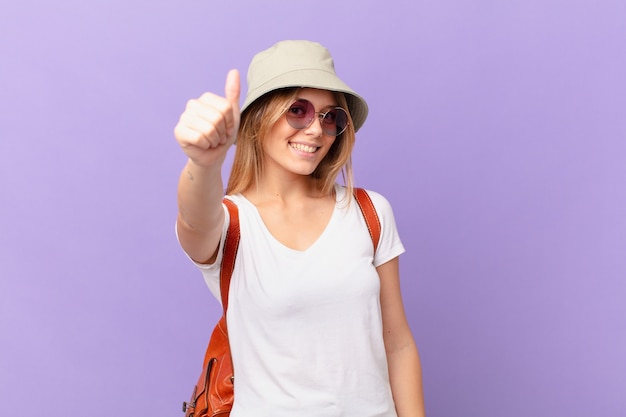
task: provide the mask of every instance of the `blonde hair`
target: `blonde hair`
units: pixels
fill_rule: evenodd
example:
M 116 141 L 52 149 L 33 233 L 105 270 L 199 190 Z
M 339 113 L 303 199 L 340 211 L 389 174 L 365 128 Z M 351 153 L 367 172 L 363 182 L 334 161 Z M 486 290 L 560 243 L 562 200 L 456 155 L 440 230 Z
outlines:
M 243 192 L 256 185 L 263 171 L 264 154 L 262 145 L 272 127 L 284 114 L 288 106 L 295 101 L 299 91 L 296 87 L 274 91 L 263 96 L 250 105 L 242 115 L 238 135 L 234 159 L 227 187 L 226 194 L 235 194 Z M 355 141 L 355 130 L 350 116 L 349 123 L 345 131 L 336 138 L 328 153 L 310 176 L 314 181 L 318 190 L 323 195 L 331 195 L 334 190 L 334 186 L 340 173 L 347 189 L 346 195 L 351 196 L 353 189 L 353 174 L 351 156 Z M 343 93 L 332 92 L 339 106 L 348 109 L 347 101 Z

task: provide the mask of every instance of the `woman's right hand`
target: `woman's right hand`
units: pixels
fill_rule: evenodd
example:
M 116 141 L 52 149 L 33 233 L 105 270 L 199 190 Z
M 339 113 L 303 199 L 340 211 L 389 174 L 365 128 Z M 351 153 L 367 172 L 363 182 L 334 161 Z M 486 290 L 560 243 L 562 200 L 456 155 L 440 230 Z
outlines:
M 176 126 L 174 132 L 177 141 L 191 161 L 200 166 L 208 167 L 223 163 L 227 152 L 236 139 L 240 121 L 240 109 L 239 105 L 240 89 L 240 79 L 238 70 L 232 70 L 227 74 L 224 97 L 211 93 L 206 93 L 197 99 L 193 99 L 189 101 Z

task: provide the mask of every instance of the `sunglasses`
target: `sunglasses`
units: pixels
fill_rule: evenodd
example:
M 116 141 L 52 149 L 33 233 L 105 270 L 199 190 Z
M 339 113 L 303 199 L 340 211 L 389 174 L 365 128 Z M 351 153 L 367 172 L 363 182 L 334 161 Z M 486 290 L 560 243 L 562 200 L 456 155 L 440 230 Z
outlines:
M 330 136 L 337 136 L 344 132 L 348 125 L 348 114 L 343 108 L 338 106 L 331 108 L 325 112 L 316 112 L 312 103 L 304 99 L 299 99 L 290 106 L 286 113 L 287 120 L 290 126 L 296 129 L 305 129 L 311 125 L 316 116 L 319 118 L 323 133 Z

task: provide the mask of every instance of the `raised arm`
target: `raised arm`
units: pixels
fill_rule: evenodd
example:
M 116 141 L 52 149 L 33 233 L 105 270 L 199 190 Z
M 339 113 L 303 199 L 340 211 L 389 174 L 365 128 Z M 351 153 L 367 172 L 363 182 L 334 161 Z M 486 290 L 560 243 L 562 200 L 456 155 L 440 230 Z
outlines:
M 223 184 L 221 174 L 221 169 L 228 150 L 235 141 L 240 121 L 240 111 L 239 106 L 240 82 L 238 70 L 231 70 L 227 76 L 224 97 L 209 93 L 203 94 L 200 98 L 189 101 L 174 131 L 176 139 L 183 150 L 188 157 L 188 161 L 181 174 L 178 186 L 178 211 L 177 226 L 178 236 L 182 247 L 193 260 L 200 263 L 209 263 L 215 260 L 224 220 L 224 215 L 221 203 L 223 196 Z

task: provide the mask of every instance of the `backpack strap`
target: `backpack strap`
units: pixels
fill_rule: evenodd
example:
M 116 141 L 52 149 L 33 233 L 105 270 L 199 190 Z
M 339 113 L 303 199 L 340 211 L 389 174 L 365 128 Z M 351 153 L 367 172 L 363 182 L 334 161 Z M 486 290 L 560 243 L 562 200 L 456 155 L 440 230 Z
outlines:
M 381 224 L 374 205 L 367 191 L 362 188 L 354 188 L 354 195 L 364 217 L 374 248 L 374 252 L 376 252 L 379 242 L 381 234 Z
M 224 198 L 223 201 L 227 208 L 229 213 L 230 219 L 229 225 L 226 233 L 223 254 L 220 271 L 220 291 L 223 309 L 225 318 L 228 305 L 228 298 L 230 282 L 234 267 L 239 244 L 240 236 L 238 209 L 235 203 L 228 199 Z
M 224 314 L 225 318 L 228 305 L 228 297 L 231 278 L 233 272 L 240 239 L 240 234 L 238 209 L 235 203 L 224 197 L 223 202 L 226 206 L 229 212 L 230 220 L 225 239 L 223 255 L 220 271 L 220 291 Z M 362 188 L 354 188 L 354 196 L 363 215 L 374 247 L 374 252 L 376 252 L 381 234 L 381 224 L 374 205 L 368 193 Z

